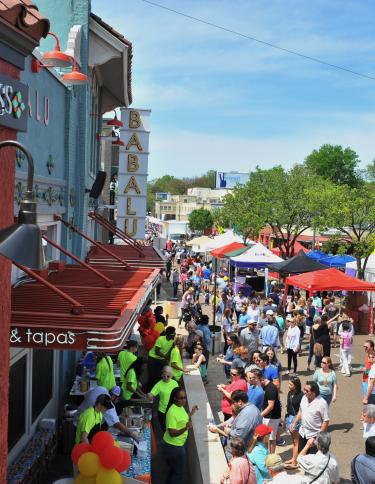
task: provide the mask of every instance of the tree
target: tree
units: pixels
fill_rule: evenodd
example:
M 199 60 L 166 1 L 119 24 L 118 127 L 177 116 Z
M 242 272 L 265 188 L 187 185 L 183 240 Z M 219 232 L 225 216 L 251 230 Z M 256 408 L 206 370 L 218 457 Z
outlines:
M 192 211 L 189 216 L 189 225 L 191 230 L 198 231 L 203 231 L 212 227 L 213 223 L 213 218 L 211 213 L 208 209 L 200 208 Z
M 375 182 L 375 159 L 373 159 L 371 163 L 367 165 L 365 172 L 365 176 L 367 180 L 371 182 Z
M 333 185 L 323 193 L 324 202 L 322 204 L 322 211 L 326 219 L 326 224 L 337 229 L 342 233 L 341 240 L 350 244 L 350 248 L 357 261 L 357 273 L 359 278 L 363 278 L 368 259 L 370 255 L 375 249 L 375 189 L 373 185 L 369 184 L 365 184 L 359 188 L 351 188 L 345 185 L 341 186 Z
M 348 147 L 344 149 L 339 145 L 333 145 L 325 144 L 320 147 L 319 150 L 314 150 L 311 154 L 307 156 L 304 162 L 306 167 L 314 173 L 335 183 L 341 185 L 345 184 L 354 187 L 361 186 L 362 180 L 357 170 L 360 161 L 356 152 Z

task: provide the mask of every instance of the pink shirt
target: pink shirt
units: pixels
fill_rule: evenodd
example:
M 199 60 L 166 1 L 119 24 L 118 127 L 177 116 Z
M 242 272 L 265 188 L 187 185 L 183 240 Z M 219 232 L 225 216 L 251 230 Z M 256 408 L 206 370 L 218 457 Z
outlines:
M 247 383 L 244 379 L 240 378 L 240 379 L 224 387 L 225 391 L 231 393 L 236 390 L 241 390 L 247 393 L 248 390 Z M 224 414 L 228 414 L 232 415 L 231 400 L 229 399 L 225 396 L 223 396 L 221 404 L 222 411 Z
M 343 332 L 341 335 L 342 340 L 342 344 L 341 346 L 343 350 L 351 349 L 352 345 L 352 333 L 348 332 Z
M 254 468 L 252 464 L 247 457 L 244 456 L 240 457 L 233 457 L 228 465 L 229 475 L 229 484 L 256 484 L 257 480 L 256 480 Z

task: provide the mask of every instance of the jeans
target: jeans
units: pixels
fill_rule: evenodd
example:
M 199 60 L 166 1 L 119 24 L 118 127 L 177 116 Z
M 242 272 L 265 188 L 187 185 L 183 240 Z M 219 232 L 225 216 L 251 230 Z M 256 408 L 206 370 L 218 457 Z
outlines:
M 163 441 L 163 450 L 166 461 L 168 465 L 169 469 L 168 475 L 166 480 L 166 484 L 181 484 L 185 476 L 185 470 L 186 452 L 184 446 L 177 446 L 171 445 Z
M 294 372 L 295 374 L 297 371 L 297 357 L 298 353 L 293 350 L 294 349 L 288 348 L 287 351 L 288 367 L 288 371 L 290 371 L 291 367 L 292 360 L 293 360 Z
M 341 371 L 343 374 L 350 375 L 351 355 L 351 349 L 342 349 L 341 347 L 340 351 L 341 365 L 342 366 Z
M 328 406 L 331 404 L 333 396 L 333 394 L 320 394 L 321 397 L 326 401 Z
M 177 297 L 179 282 L 173 282 L 173 297 Z

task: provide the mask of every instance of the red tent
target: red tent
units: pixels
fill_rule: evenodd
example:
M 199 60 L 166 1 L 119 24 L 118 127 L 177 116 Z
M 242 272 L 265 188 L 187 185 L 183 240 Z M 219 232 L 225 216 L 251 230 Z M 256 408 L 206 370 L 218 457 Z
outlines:
M 227 244 L 214 250 L 210 251 L 210 255 L 213 257 L 221 259 L 224 258 L 224 254 L 228 253 L 229 252 L 237 250 L 245 247 L 245 245 L 241 243 L 237 242 L 232 242 L 234 243 Z
M 365 291 L 375 291 L 375 284 L 370 283 L 347 275 L 337 269 L 331 268 L 329 269 L 321 270 L 310 272 L 288 277 L 286 279 L 286 286 L 295 286 L 301 289 L 307 290 L 311 292 L 327 290 Z
M 307 249 L 301 244 L 297 241 L 295 241 L 294 246 L 294 255 L 296 255 L 301 249 L 305 253 L 309 252 L 309 250 Z M 280 257 L 281 257 L 281 251 L 279 247 L 276 247 L 271 249 L 272 252 Z M 282 243 L 282 247 L 285 252 L 285 245 L 283 244 Z

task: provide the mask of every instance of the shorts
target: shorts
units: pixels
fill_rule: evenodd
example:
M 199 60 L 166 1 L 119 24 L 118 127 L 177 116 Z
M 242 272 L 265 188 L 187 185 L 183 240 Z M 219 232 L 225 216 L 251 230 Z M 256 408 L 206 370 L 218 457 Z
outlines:
M 264 424 L 272 428 L 272 431 L 269 437 L 269 440 L 276 440 L 277 433 L 279 429 L 280 419 L 281 418 L 277 419 L 263 418 L 263 424 Z

